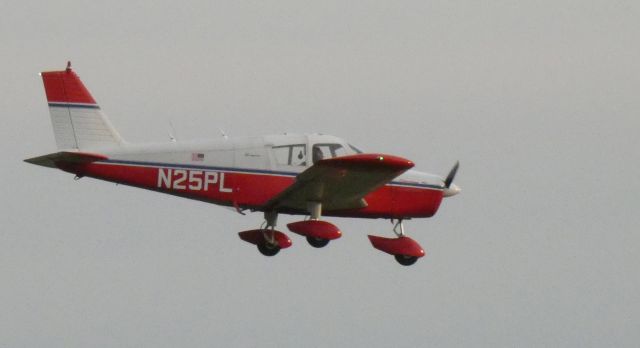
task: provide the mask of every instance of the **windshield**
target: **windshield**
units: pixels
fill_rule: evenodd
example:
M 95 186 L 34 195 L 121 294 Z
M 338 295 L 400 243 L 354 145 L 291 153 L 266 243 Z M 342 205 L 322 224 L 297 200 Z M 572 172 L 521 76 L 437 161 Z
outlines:
M 346 149 L 340 144 L 333 143 L 331 144 L 315 144 L 313 147 L 312 156 L 313 164 L 320 160 L 324 159 L 337 157 L 344 156 L 348 154 Z
M 359 154 L 363 153 L 362 151 L 353 145 L 351 144 L 349 144 L 349 147 L 355 152 Z

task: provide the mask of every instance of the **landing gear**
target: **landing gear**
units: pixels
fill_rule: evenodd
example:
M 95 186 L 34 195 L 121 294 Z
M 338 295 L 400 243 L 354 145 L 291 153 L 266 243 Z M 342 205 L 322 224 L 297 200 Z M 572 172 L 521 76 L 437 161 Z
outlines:
M 276 230 L 275 229 L 277 218 L 277 212 L 265 212 L 265 221 L 259 229 L 240 232 L 239 236 L 241 239 L 257 246 L 260 253 L 266 256 L 273 256 L 279 253 L 281 249 L 287 248 L 292 245 L 291 241 L 286 234 Z
M 391 219 L 391 223 L 394 224 L 393 231 L 398 237 L 403 237 L 405 234 L 404 230 L 403 221 L 402 219 L 398 219 L 396 222 L 394 219 Z
M 310 219 L 291 223 L 287 225 L 290 231 L 305 236 L 310 245 L 316 248 L 321 248 L 326 246 L 330 241 L 341 237 L 341 231 L 334 225 L 326 221 L 320 220 L 322 210 L 322 206 L 320 202 L 307 202 L 307 209 L 310 214 Z
M 405 235 L 401 218 L 394 225 L 393 232 L 396 234 L 397 238 L 388 238 L 369 235 L 369 238 L 373 246 L 377 249 L 389 254 L 393 255 L 397 262 L 404 266 L 414 265 L 418 258 L 425 256 L 425 252 L 417 242 Z
M 394 257 L 398 263 L 404 266 L 409 266 L 415 264 L 419 256 L 408 255 L 402 254 L 395 254 Z M 399 238 L 407 238 L 404 231 L 403 220 L 399 219 L 394 225 L 393 231 L 397 236 Z M 421 253 L 424 255 L 424 252 Z M 392 223 L 394 222 L 392 219 Z
M 276 218 L 274 217 L 271 222 L 268 220 L 263 223 L 264 228 L 262 230 L 263 237 L 264 241 L 257 243 L 257 247 L 260 252 L 261 253 L 266 256 L 274 256 L 279 253 L 281 248 L 276 239 L 276 235 L 275 224 Z
M 314 247 L 316 248 L 320 248 L 324 247 L 328 244 L 330 240 L 326 239 L 319 238 L 310 236 L 307 236 L 306 238 L 309 244 Z
M 277 244 L 273 244 L 268 242 L 263 242 L 265 243 L 261 243 L 257 244 L 257 247 L 260 252 L 261 253 L 266 256 L 274 256 L 279 253 L 280 249 L 281 249 Z
M 408 266 L 412 265 L 417 261 L 418 257 L 414 256 L 400 255 L 394 255 L 395 258 L 397 262 L 404 266 Z

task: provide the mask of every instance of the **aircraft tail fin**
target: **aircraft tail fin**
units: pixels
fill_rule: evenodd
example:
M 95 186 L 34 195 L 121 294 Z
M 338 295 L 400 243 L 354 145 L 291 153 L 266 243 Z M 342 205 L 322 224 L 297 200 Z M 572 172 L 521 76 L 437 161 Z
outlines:
M 48 103 L 55 138 L 58 149 L 82 149 L 120 146 L 125 142 L 109 121 L 76 73 L 72 69 L 69 61 L 66 69 L 62 71 L 41 72 Z

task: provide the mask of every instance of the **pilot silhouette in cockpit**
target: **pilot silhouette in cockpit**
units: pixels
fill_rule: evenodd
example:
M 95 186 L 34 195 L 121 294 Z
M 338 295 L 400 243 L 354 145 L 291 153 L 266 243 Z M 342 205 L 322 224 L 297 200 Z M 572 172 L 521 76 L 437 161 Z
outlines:
M 313 148 L 312 154 L 312 158 L 313 164 L 314 164 L 323 159 L 323 154 L 322 150 L 318 147 L 317 146 Z

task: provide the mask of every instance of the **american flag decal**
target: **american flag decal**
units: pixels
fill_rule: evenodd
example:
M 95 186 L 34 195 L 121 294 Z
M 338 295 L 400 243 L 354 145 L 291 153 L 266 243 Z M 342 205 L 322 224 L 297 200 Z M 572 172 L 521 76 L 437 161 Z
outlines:
M 203 161 L 204 159 L 204 154 L 202 153 L 192 153 L 192 157 L 191 160 L 194 161 Z

